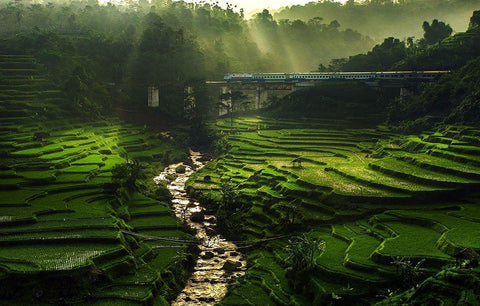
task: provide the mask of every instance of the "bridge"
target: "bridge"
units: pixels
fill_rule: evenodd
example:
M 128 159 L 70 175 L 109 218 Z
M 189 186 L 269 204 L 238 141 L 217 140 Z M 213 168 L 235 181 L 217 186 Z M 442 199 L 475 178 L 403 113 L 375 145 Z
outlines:
M 320 83 L 336 81 L 360 81 L 375 89 L 386 88 L 399 88 L 401 98 L 410 95 L 417 88 L 419 83 L 432 81 L 442 75 L 449 73 L 451 71 L 376 71 L 374 72 L 326 72 L 304 73 L 261 73 L 227 74 L 222 81 L 207 81 L 207 85 L 218 88 L 219 96 L 234 91 L 239 91 L 252 94 L 255 98 L 255 108 L 259 109 L 265 106 L 269 96 L 274 95 L 280 98 L 293 92 L 305 88 L 312 87 Z M 220 109 L 218 114 L 222 115 L 226 113 L 225 109 Z M 226 103 L 230 101 L 222 101 Z
M 255 103 L 255 109 L 263 108 L 267 104 L 268 98 L 274 95 L 280 98 L 298 90 L 311 87 L 321 83 L 340 81 L 360 81 L 377 90 L 384 88 L 394 88 L 399 89 L 399 94 L 402 98 L 411 94 L 417 89 L 419 84 L 432 81 L 442 75 L 450 73 L 450 71 L 371 71 L 369 72 L 325 72 L 303 73 L 229 73 L 221 80 L 212 80 L 206 81 L 210 94 L 211 99 L 221 99 L 227 94 L 235 91 L 239 91 L 250 97 Z M 149 88 L 149 106 L 158 106 L 158 89 L 155 93 L 155 88 Z M 218 115 L 222 115 L 228 112 L 227 108 L 220 107 Z M 222 104 L 231 106 L 231 101 L 221 100 Z M 193 88 L 186 88 L 186 92 L 190 93 Z

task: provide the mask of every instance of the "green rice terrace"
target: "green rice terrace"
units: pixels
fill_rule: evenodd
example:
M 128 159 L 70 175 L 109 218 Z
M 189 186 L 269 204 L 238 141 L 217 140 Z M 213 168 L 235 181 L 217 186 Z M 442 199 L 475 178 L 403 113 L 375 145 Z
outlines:
M 190 192 L 207 203 L 218 203 L 222 201 L 226 182 L 235 187 L 244 204 L 225 219 L 232 219 L 233 226 L 224 225 L 226 234 L 231 233 L 252 242 L 252 247 L 245 249 L 249 266 L 245 276 L 236 281 L 221 305 L 369 304 L 390 298 L 386 304 L 402 304 L 394 295 L 400 291 L 398 284 L 409 280 L 401 268 L 410 265 L 419 283 L 419 291 L 406 293 L 403 302 L 414 301 L 421 304 L 443 300 L 448 304 L 465 302 L 475 306 L 479 302 L 479 282 L 461 282 L 472 277 L 462 273 L 480 273 L 478 266 L 472 270 L 453 269 L 463 249 L 477 255 L 480 250 L 480 201 L 478 195 L 480 183 L 480 129 L 452 125 L 444 129 L 415 136 L 398 136 L 382 126 L 372 129 L 350 129 L 346 122 L 315 119 L 282 120 L 263 117 L 246 117 L 233 120 L 223 119 L 217 120 L 214 128 L 224 135 L 225 153 L 194 174 L 187 184 Z M 287 264 L 292 231 L 303 232 L 312 239 L 323 242 L 324 250 L 315 254 L 313 272 L 297 291 Z M 422 297 L 422 291 L 434 288 L 437 296 Z
M 25 55 L 0 55 L 1 134 L 0 151 L 2 156 L 0 174 L 0 301 L 17 302 L 21 304 L 40 303 L 76 303 L 119 304 L 123 305 L 152 303 L 167 304 L 166 299 L 173 299 L 185 280 L 185 270 L 178 262 L 186 262 L 191 251 L 186 245 L 170 242 L 174 240 L 188 241 L 194 239 L 190 231 L 178 221 L 170 211 L 168 191 L 160 188 L 150 197 L 139 192 L 127 192 L 112 183 L 112 169 L 133 159 L 149 165 L 146 170 L 149 181 L 166 163 L 186 159 L 187 150 L 173 143 L 168 137 L 152 134 L 112 117 L 94 121 L 68 115 L 65 107 L 67 102 L 63 94 L 40 73 L 33 58 Z M 152 238 L 139 238 L 122 234 L 126 229 Z
M 385 126 L 373 128 L 351 128 L 346 120 L 306 119 L 280 119 L 253 116 L 217 119 L 211 126 L 218 134 L 217 155 L 203 168 L 192 174 L 185 187 L 209 213 L 210 225 L 216 217 L 216 230 L 205 226 L 205 232 L 214 235 L 218 232 L 238 246 L 229 256 L 246 258 L 245 274 L 232 281 L 220 305 L 295 305 L 436 303 L 476 305 L 480 303 L 478 255 L 480 248 L 480 129 L 464 126 L 451 126 L 418 135 L 398 135 Z M 166 166 L 187 160 L 188 150 L 167 133 L 157 134 L 122 121 L 114 116 L 92 119 L 71 115 L 65 94 L 44 75 L 33 57 L 26 55 L 0 55 L 0 135 L 0 304 L 26 304 L 169 305 L 182 290 L 197 259 L 211 259 L 226 250 L 199 253 L 194 231 L 172 213 L 171 197 L 165 186 L 154 184 L 153 180 Z M 128 185 L 128 169 L 141 169 L 133 185 Z M 300 252 L 308 254 L 309 262 L 294 260 Z M 237 263 L 226 260 L 230 268 L 234 272 Z M 188 293 L 180 305 L 190 304 Z M 315 247 L 308 249 L 313 240 Z

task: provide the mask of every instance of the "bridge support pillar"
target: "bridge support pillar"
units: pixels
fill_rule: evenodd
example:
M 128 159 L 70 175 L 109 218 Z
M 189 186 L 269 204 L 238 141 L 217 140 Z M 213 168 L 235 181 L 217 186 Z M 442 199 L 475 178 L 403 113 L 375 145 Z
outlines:
M 148 106 L 151 107 L 159 107 L 159 90 L 157 86 L 149 86 L 148 89 Z
M 229 113 L 229 108 L 231 108 L 231 99 L 226 100 L 222 97 L 225 95 L 231 93 L 231 89 L 227 86 L 222 86 L 220 89 L 219 112 L 219 116 L 221 116 Z
M 195 107 L 195 100 L 194 91 L 194 87 L 190 86 L 186 86 L 184 89 L 185 96 L 184 97 L 184 116 L 189 116 L 192 112 L 192 111 Z
M 408 88 L 404 87 L 401 87 L 400 90 L 400 98 L 402 102 L 405 98 L 414 94 L 412 90 Z
M 256 97 L 256 101 L 255 108 L 258 109 L 259 109 L 265 106 L 266 103 L 268 98 L 268 92 L 265 87 L 266 86 L 258 86 L 257 88 Z

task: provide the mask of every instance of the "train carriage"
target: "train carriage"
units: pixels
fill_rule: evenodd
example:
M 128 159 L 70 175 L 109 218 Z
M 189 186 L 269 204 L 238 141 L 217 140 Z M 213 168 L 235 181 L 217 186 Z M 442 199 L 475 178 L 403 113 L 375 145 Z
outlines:
M 403 79 L 430 80 L 442 75 L 451 72 L 449 71 L 387 71 L 383 72 L 327 72 L 305 73 L 258 73 L 228 74 L 224 78 L 225 81 L 240 81 L 267 82 L 294 81 L 311 81 L 334 80 L 360 80 L 364 81 L 381 80 L 394 80 Z

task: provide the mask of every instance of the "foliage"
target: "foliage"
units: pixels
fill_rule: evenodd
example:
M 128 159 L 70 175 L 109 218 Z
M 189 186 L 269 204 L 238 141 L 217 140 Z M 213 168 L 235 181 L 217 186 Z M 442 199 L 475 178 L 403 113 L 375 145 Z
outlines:
M 282 99 L 275 105 L 266 110 L 267 112 L 282 116 L 294 117 L 308 114 L 309 117 L 335 118 L 340 118 L 378 116 L 369 123 L 380 123 L 381 115 L 386 113 L 389 100 L 394 93 L 388 91 L 382 92 L 376 91 L 370 88 L 363 83 L 359 82 L 351 82 L 331 81 L 319 84 L 315 87 L 292 93 Z
M 475 193 L 479 178 L 478 143 L 479 128 L 454 125 L 442 130 L 423 131 L 420 136 L 402 136 L 383 126 L 372 128 L 352 128 L 350 119 L 336 117 L 332 119 L 305 117 L 287 118 L 250 116 L 235 118 L 233 128 L 227 118 L 219 118 L 214 126 L 225 134 L 230 150 L 202 169 L 190 180 L 189 186 L 195 195 L 220 203 L 222 179 L 236 185 L 241 199 L 252 206 L 236 223 L 241 230 L 241 241 L 249 241 L 254 246 L 243 249 L 250 264 L 243 282 L 235 285 L 222 303 L 228 305 L 236 305 L 248 302 L 257 305 L 298 303 L 319 305 L 326 304 L 373 304 L 379 301 L 379 295 L 395 295 L 398 291 L 421 282 L 423 278 L 456 261 L 452 256 L 458 250 L 468 246 L 477 249 L 480 211 Z M 313 271 L 304 277 L 296 277 L 292 268 L 278 266 L 291 254 L 285 251 L 285 208 L 283 204 L 296 200 L 303 203 L 296 208 L 304 215 L 301 222 L 305 227 L 292 227 L 293 235 L 300 235 L 311 229 L 307 236 L 325 241 L 325 251 L 315 258 Z M 414 290 L 419 297 L 436 292 L 435 282 L 431 282 L 420 291 Z M 291 168 L 291 161 L 299 156 L 305 159 L 302 167 Z M 390 263 L 398 257 L 407 257 L 397 269 Z M 460 285 L 456 296 L 460 299 L 464 287 Z M 371 156 L 375 149 L 384 153 Z M 416 266 L 422 259 L 424 264 Z
M 480 52 L 478 46 L 480 39 L 479 29 L 476 25 L 476 11 L 470 19 L 470 25 L 466 32 L 460 32 L 451 37 L 452 29 L 449 25 L 435 19 L 430 23 L 425 20 L 423 24 L 424 38 L 415 41 L 413 37 L 409 37 L 403 41 L 392 37 L 385 39 L 383 43 L 376 46 L 370 51 L 365 54 L 352 55 L 347 58 L 341 58 L 333 59 L 328 66 L 321 64 L 318 67 L 320 71 L 351 71 L 414 70 L 418 71 L 427 70 L 445 70 L 458 69 L 474 58 L 480 56 Z
M 388 71 L 392 65 L 405 58 L 407 54 L 407 49 L 405 43 L 393 37 L 389 37 L 384 40 L 382 44 L 377 45 L 370 51 L 368 53 L 351 56 L 347 59 L 340 59 L 332 60 L 327 69 L 330 71 Z
M 158 87 L 161 94 L 163 111 L 178 116 L 183 116 L 184 112 L 184 104 L 178 103 L 179 97 L 184 97 L 184 90 L 187 85 L 187 81 L 191 79 L 200 79 L 204 78 L 203 65 L 203 56 L 194 42 L 186 37 L 181 29 L 177 30 L 173 29 L 165 24 L 160 16 L 152 12 L 148 14 L 144 17 L 145 28 L 139 41 L 138 50 L 134 73 L 132 77 L 134 88 L 143 99 L 138 101 L 144 101 L 147 99 L 145 87 L 150 85 Z
M 474 10 L 472 17 L 471 17 L 468 30 L 471 31 L 476 31 L 480 30 L 480 10 L 476 10 L 475 12 Z
M 320 256 L 325 251 L 326 245 L 325 241 L 316 239 L 305 234 L 302 234 L 291 239 L 286 247 L 286 251 L 288 256 L 285 260 L 288 266 L 288 274 L 292 280 L 292 284 L 295 290 L 304 290 L 309 279 L 316 266 L 316 258 Z
M 185 173 L 186 169 L 186 166 L 182 164 L 183 165 L 180 165 L 175 168 L 175 172 L 178 173 Z
M 480 82 L 480 57 L 470 62 L 458 71 L 443 77 L 437 81 L 427 85 L 421 94 L 408 99 L 401 103 L 393 104 L 389 112 L 389 118 L 390 122 L 404 126 L 406 132 L 410 131 L 415 132 L 428 128 L 428 123 L 432 121 L 425 116 L 435 116 L 439 118 L 444 118 L 444 123 L 461 123 L 477 125 L 480 119 L 480 94 L 478 90 Z M 409 126 L 413 127 L 417 126 L 412 130 Z M 408 123 L 411 121 L 415 123 Z
M 219 107 L 225 110 L 227 110 L 227 114 L 230 115 L 230 120 L 232 126 L 233 124 L 233 112 L 238 110 L 243 107 L 243 111 L 247 109 L 250 102 L 246 101 L 249 97 L 247 95 L 240 91 L 232 91 L 232 92 L 221 94 L 220 97 Z
M 217 3 L 189 3 L 182 1 L 160 1 L 151 5 L 146 1 L 139 3 L 126 3 L 122 5 L 91 3 L 78 1 L 43 4 L 29 4 L 4 0 L 0 4 L 0 37 L 10 37 L 18 34 L 30 36 L 32 30 L 61 35 L 67 41 L 73 42 L 71 53 L 89 59 L 98 77 L 109 83 L 124 83 L 141 82 L 142 75 L 136 74 L 140 70 L 145 70 L 144 78 L 159 79 L 163 82 L 187 82 L 192 79 L 219 78 L 227 72 L 241 71 L 312 70 L 319 58 L 326 62 L 334 56 L 344 56 L 365 51 L 374 44 L 372 40 L 351 29 L 340 30 L 338 22 L 323 23 L 321 18 L 314 18 L 310 21 L 292 20 L 269 20 L 270 24 L 255 21 L 272 15 L 268 12 L 252 21 L 246 20 L 242 10 L 238 10 L 231 5 L 223 8 Z M 302 58 L 293 58 L 291 53 L 300 48 L 307 52 Z M 131 97 L 131 102 L 138 101 L 141 93 L 143 98 L 146 93 L 127 91 L 137 96 Z M 147 54 L 149 50 L 153 51 L 159 45 L 164 46 L 163 52 Z M 269 35 L 273 32 L 282 41 L 275 41 Z M 326 51 L 319 55 L 317 51 L 320 46 Z M 168 62 L 162 61 L 167 54 L 171 55 Z M 150 38 L 158 36 L 157 45 Z M 161 19 L 161 27 L 154 19 Z M 181 89 L 175 92 L 180 96 Z M 171 48 L 177 48 L 175 53 Z M 153 81 L 149 79 L 146 85 Z
M 192 120 L 191 122 L 189 134 L 190 138 L 190 145 L 196 148 L 202 148 L 211 151 L 215 145 L 217 137 L 216 133 L 209 127 L 206 123 L 199 120 Z
M 418 286 L 393 295 L 385 300 L 376 305 L 409 304 L 425 304 L 429 303 L 444 304 L 455 304 L 460 301 L 474 305 L 480 302 L 478 298 L 480 293 L 480 279 L 476 273 L 468 270 L 460 270 L 453 268 L 447 268 L 426 279 Z M 453 288 L 462 288 L 461 290 Z
M 312 60 L 326 62 L 333 57 L 345 55 L 363 51 L 373 45 L 374 41 L 351 28 L 342 29 L 340 23 L 336 20 L 331 20 L 327 21 L 318 16 L 313 17 L 306 20 L 294 19 L 274 19 L 268 10 L 264 10 L 260 13 L 258 13 L 250 20 L 250 30 L 261 52 L 268 52 L 274 60 L 271 71 L 310 71 L 314 69 L 312 65 Z M 297 55 L 298 50 L 302 50 L 302 56 Z
M 221 185 L 221 196 L 220 205 L 226 210 L 232 212 L 237 211 L 240 207 L 239 199 L 240 195 L 238 189 L 233 185 L 226 181 L 223 181 Z
M 468 25 L 466 19 L 470 16 L 472 11 L 479 8 L 479 2 L 475 0 L 465 1 L 461 0 L 419 1 L 392 1 L 388 0 L 358 1 L 349 0 L 344 3 L 328 1 L 314 1 L 304 5 L 295 5 L 283 8 L 274 14 L 275 19 L 298 19 L 306 21 L 316 17 L 321 17 L 327 21 L 337 20 L 343 27 L 353 29 L 378 41 L 393 34 L 397 37 L 401 38 L 414 36 L 420 38 L 422 34 L 420 26 L 424 20 L 431 20 L 435 19 L 444 20 L 450 24 L 456 32 L 464 31 Z
M 93 296 L 110 296 L 117 303 L 147 303 L 155 296 L 159 300 L 169 287 L 183 286 L 185 280 L 179 280 L 179 274 L 186 274 L 186 267 L 177 265 L 171 279 L 163 278 L 161 292 L 155 289 L 160 273 L 165 274 L 173 267 L 174 259 L 165 249 L 155 250 L 147 244 L 120 231 L 146 226 L 164 224 L 177 226 L 176 219 L 169 215 L 168 198 L 158 199 L 146 196 L 133 190 L 142 183 L 137 178 L 143 178 L 139 169 L 140 163 L 132 161 L 124 165 L 125 159 L 120 156 L 127 154 L 139 160 L 149 160 L 166 148 L 173 148 L 173 155 L 180 151 L 179 146 L 141 128 L 126 124 L 113 116 L 93 120 L 60 110 L 56 98 L 62 94 L 58 87 L 43 81 L 48 78 L 37 70 L 32 55 L 1 55 L 2 71 L 8 65 L 24 65 L 32 68 L 23 80 L 15 84 L 2 83 L 2 94 L 12 93 L 12 103 L 2 111 L 16 129 L 2 136 L 9 144 L 9 153 L 2 158 L 3 181 L 24 182 L 28 185 L 9 190 L 2 188 L 0 201 L 1 247 L 0 300 L 15 304 L 37 303 L 42 304 L 56 303 L 69 304 L 77 301 L 92 302 Z M 186 239 L 190 237 L 182 228 L 175 231 L 158 230 L 157 234 Z M 159 163 L 144 165 L 150 181 L 153 173 L 158 174 Z M 29 115 L 44 107 L 52 110 L 51 118 Z M 40 145 L 30 152 L 29 157 L 20 158 L 9 155 L 17 152 L 28 153 L 32 143 Z M 4 171 L 23 164 L 18 170 L 20 178 L 12 177 L 14 170 Z M 14 115 L 18 106 L 25 109 L 21 118 Z M 114 281 L 123 285 L 106 289 Z M 36 141 L 33 136 L 45 138 L 45 142 Z M 119 200 L 125 200 L 119 208 L 116 204 Z M 156 188 L 162 192 L 169 191 L 165 188 Z M 40 79 L 37 85 L 30 80 Z M 150 216 L 142 219 L 141 214 Z M 156 265 L 159 260 L 163 265 Z M 124 195 L 123 199 L 115 198 Z
M 220 135 L 219 136 L 216 142 L 215 140 L 215 145 L 214 152 L 217 156 L 225 153 L 229 150 L 230 146 L 230 145 L 226 139 Z
M 453 30 L 452 29 L 449 25 L 441 21 L 440 22 L 436 19 L 434 19 L 430 25 L 426 20 L 423 24 L 422 27 L 424 31 L 424 40 L 427 45 L 432 45 L 450 36 Z
M 221 196 L 218 209 L 216 213 L 217 221 L 217 226 L 221 233 L 230 238 L 238 240 L 242 234 L 242 225 L 244 222 L 244 215 L 249 209 L 248 205 L 241 199 L 239 191 L 236 187 L 229 182 L 223 181 L 221 184 Z
M 302 220 L 303 216 L 303 215 L 300 208 L 301 206 L 301 201 L 295 200 L 293 200 L 287 203 L 283 203 L 279 205 L 285 212 L 285 214 L 283 217 L 283 226 L 287 229 L 291 229 Z
M 479 115 L 478 96 L 478 84 L 480 77 L 478 73 L 478 67 L 480 35 L 477 24 L 478 11 L 475 11 L 470 19 L 470 26 L 466 33 L 459 33 L 452 37 L 449 37 L 452 31 L 449 25 L 435 19 L 431 24 L 425 21 L 423 26 L 424 32 L 424 38 L 415 42 L 410 38 L 405 42 L 391 37 L 386 39 L 382 44 L 375 46 L 369 53 L 351 56 L 347 59 L 338 59 L 332 60 L 329 66 L 320 65 L 318 70 L 371 71 L 394 70 L 448 70 L 456 68 L 462 68 L 457 71 L 421 88 L 421 92 L 415 96 L 393 100 L 388 107 L 388 122 L 397 125 L 397 130 L 407 133 L 418 133 L 426 129 L 430 129 L 444 118 L 444 123 L 453 123 L 478 124 Z
M 143 173 L 143 166 L 136 160 L 132 160 L 122 164 L 115 165 L 112 169 L 112 181 L 119 184 L 124 187 L 130 190 L 136 190 L 137 186 L 137 180 L 143 178 L 144 174 Z
M 406 288 L 416 287 L 418 285 L 419 279 L 421 275 L 421 267 L 425 260 L 423 259 L 414 264 L 409 258 L 401 257 L 396 257 L 392 263 L 396 267 L 397 275 L 398 279 L 403 283 L 402 285 Z

